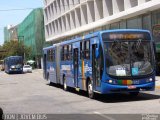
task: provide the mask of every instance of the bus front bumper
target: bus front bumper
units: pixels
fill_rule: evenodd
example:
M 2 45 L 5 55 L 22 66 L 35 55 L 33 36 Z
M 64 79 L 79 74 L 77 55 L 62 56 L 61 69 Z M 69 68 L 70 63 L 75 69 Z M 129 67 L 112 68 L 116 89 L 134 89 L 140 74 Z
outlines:
M 155 88 L 155 82 L 145 83 L 147 84 L 133 85 L 128 85 L 130 86 L 124 85 L 114 85 L 103 82 L 101 83 L 102 87 L 101 90 L 101 94 L 116 93 L 128 92 L 132 92 L 147 91 L 153 91 Z
M 24 71 L 21 69 L 11 69 L 10 68 L 9 73 L 22 73 Z

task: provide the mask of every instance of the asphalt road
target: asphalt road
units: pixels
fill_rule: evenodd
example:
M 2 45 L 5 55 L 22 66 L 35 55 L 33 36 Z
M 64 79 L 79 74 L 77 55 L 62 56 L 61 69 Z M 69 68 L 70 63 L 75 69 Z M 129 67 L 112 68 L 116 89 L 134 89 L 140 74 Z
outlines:
M 51 114 L 57 114 L 53 116 L 59 119 L 59 114 L 68 120 L 70 119 L 71 114 L 73 118 L 84 119 L 83 117 L 94 120 L 92 118 L 99 120 L 103 119 L 112 120 L 121 120 L 121 119 L 125 120 L 123 114 L 127 115 L 131 119 L 142 119 L 143 115 L 150 114 L 160 114 L 160 89 L 157 88 L 155 91 L 149 92 L 145 92 L 141 93 L 135 98 L 131 97 L 127 94 L 119 94 L 103 95 L 99 95 L 96 100 L 90 99 L 86 96 L 88 95 L 84 92 L 77 92 L 72 89 L 68 92 L 64 91 L 60 86 L 54 85 L 51 86 L 43 79 L 41 70 L 34 70 L 33 73 L 21 74 L 13 74 L 9 75 L 3 72 L 0 72 L 0 106 L 5 114 L 13 113 L 14 114 L 39 114 L 37 113 Z M 132 117 L 136 114 L 138 114 L 137 117 Z M 50 116 L 48 115 L 48 118 L 53 117 L 52 115 Z M 82 116 L 81 114 L 88 114 Z M 160 115 L 159 117 L 158 119 L 160 119 Z

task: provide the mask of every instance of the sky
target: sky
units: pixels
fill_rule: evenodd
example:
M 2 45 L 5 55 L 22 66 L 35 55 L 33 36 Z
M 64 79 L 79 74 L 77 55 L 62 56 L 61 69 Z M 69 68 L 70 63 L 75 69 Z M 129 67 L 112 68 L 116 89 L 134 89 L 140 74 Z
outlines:
M 10 25 L 16 25 L 22 22 L 32 10 L 33 9 L 19 10 L 12 10 L 14 9 L 18 9 L 33 8 L 37 8 L 45 6 L 43 4 L 43 0 L 0 0 L 0 45 L 2 45 L 4 41 L 4 34 L 3 30 L 5 26 Z

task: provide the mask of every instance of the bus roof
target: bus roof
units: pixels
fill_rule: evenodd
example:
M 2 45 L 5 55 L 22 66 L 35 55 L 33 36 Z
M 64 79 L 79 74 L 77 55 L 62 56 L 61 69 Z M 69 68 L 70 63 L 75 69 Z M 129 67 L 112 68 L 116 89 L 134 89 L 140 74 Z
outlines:
M 137 29 L 116 29 L 112 30 L 109 30 L 99 31 L 101 34 L 104 33 L 119 32 L 123 32 L 127 31 L 134 32 L 146 32 L 150 34 L 150 31 L 149 30 Z
M 8 57 L 7 57 L 4 59 L 9 58 L 22 58 L 22 56 L 10 56 Z
M 60 43 L 53 44 L 53 46 L 51 46 L 43 48 L 43 50 L 45 50 L 53 48 L 60 45 L 63 45 L 78 41 L 85 39 L 86 39 L 98 36 L 99 35 L 104 33 L 119 32 L 129 31 L 134 32 L 146 32 L 150 34 L 149 30 L 135 29 L 114 29 L 112 30 L 103 30 L 91 33 L 88 34 L 84 36 L 79 37 L 69 40 L 64 41 Z

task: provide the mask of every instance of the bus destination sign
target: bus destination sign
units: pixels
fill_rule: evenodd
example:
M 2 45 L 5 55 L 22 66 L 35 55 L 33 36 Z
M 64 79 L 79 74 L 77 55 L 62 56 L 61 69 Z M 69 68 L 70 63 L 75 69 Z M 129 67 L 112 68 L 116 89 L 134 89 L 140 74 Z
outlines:
M 135 34 L 129 33 L 122 34 L 118 33 L 113 33 L 109 34 L 109 39 L 116 40 L 131 40 L 140 39 L 144 39 L 144 34 L 138 34 L 140 33 Z

